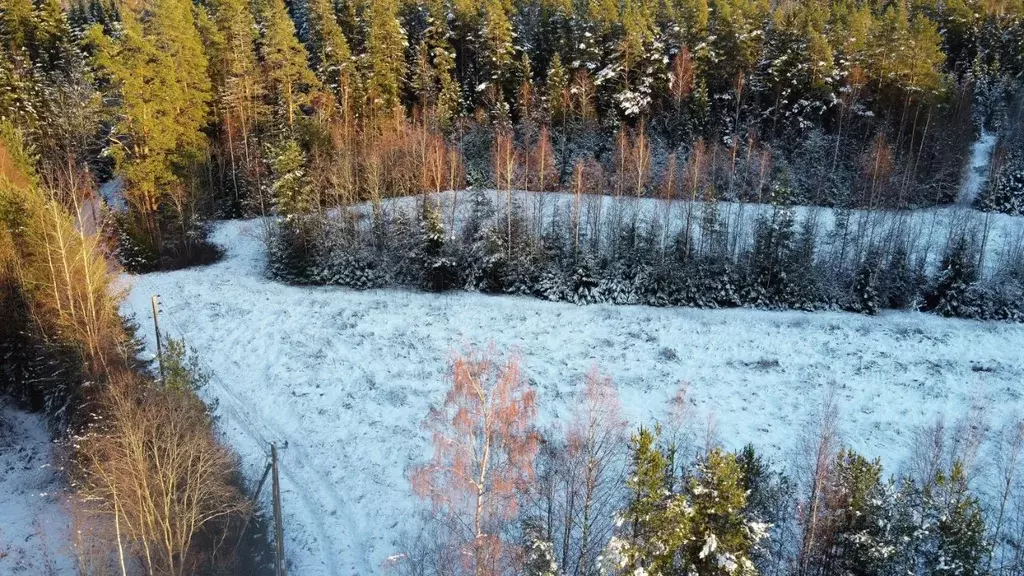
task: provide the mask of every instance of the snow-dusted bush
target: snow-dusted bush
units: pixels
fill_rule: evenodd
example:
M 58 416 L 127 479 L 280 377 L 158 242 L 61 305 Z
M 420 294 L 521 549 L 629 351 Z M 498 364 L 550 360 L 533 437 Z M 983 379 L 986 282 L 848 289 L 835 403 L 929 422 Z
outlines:
M 965 235 L 960 235 L 948 248 L 942 259 L 934 285 L 925 302 L 925 308 L 943 316 L 958 317 L 976 317 L 980 314 L 978 308 L 980 296 L 975 284 L 979 278 L 977 266 L 979 251 L 973 240 Z
M 1024 215 L 1024 150 L 1008 156 L 1005 164 L 995 177 L 995 181 L 993 185 L 987 187 L 979 198 L 978 203 L 982 209 L 1013 215 Z
M 280 220 L 270 241 L 268 275 L 288 283 L 340 285 L 358 289 L 397 286 L 433 291 L 455 289 L 535 297 L 584 305 L 605 302 L 629 305 L 724 307 L 813 310 L 840 309 L 872 314 L 888 308 L 924 310 L 947 316 L 1014 321 L 1021 318 L 1021 273 L 1006 272 L 982 279 L 978 269 L 980 252 L 972 230 L 954 237 L 936 269 L 926 266 L 927 256 L 902 224 L 886 231 L 861 213 L 853 223 L 849 211 L 839 211 L 827 230 L 814 214 L 798 217 L 795 209 L 782 203 L 754 215 L 749 231 L 736 229 L 742 219 L 711 202 L 675 212 L 679 229 L 663 232 L 663 217 L 635 210 L 633 200 L 623 199 L 597 210 L 549 205 L 546 215 L 535 205 L 503 192 L 474 191 L 461 219 L 429 201 L 406 201 L 369 216 L 356 210 L 335 212 L 321 218 L 293 217 Z M 581 224 L 573 218 L 599 218 Z

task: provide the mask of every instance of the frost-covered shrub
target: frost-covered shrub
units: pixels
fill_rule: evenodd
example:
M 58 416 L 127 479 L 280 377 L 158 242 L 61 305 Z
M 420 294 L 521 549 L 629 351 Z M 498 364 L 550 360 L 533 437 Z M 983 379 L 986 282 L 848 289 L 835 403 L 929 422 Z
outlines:
M 501 270 L 500 279 L 502 290 L 505 294 L 520 295 L 538 295 L 540 291 L 540 272 L 534 260 L 527 255 L 518 255 L 513 253 L 512 258 L 506 261 Z
M 562 267 L 558 265 L 554 265 L 546 268 L 540 275 L 537 287 L 537 297 L 551 301 L 565 301 L 570 300 L 570 296 L 569 285 L 567 281 Z
M 570 268 L 570 274 L 567 289 L 567 299 L 571 302 L 580 305 L 599 303 L 605 300 L 601 289 L 599 276 L 595 272 L 595 268 L 590 258 L 583 258 L 580 262 Z
M 955 239 L 944 255 L 940 263 L 939 270 L 934 286 L 925 301 L 925 309 L 947 317 L 978 317 L 979 291 L 974 285 L 979 279 L 979 273 L 977 269 L 978 249 L 976 244 L 965 234 Z
M 294 284 L 308 284 L 317 282 L 314 271 L 322 259 L 309 221 L 294 216 L 276 221 L 269 239 L 267 273 L 273 279 Z
M 362 290 L 388 286 L 389 280 L 380 260 L 375 255 L 368 251 L 359 249 L 352 250 L 336 249 L 325 262 L 318 266 L 314 277 L 316 283 L 328 285 L 337 285 Z
M 1024 215 L 1024 150 L 1012 154 L 1007 157 L 1005 164 L 995 177 L 994 184 L 987 187 L 979 197 L 978 203 L 982 209 L 1013 215 Z
M 635 305 L 647 302 L 647 294 L 650 292 L 651 272 L 648 266 L 639 262 L 626 263 L 618 262 L 606 268 L 599 282 L 598 290 L 608 301 L 617 304 Z
M 877 314 L 883 303 L 879 292 L 878 281 L 880 262 L 880 256 L 877 251 L 872 250 L 858 268 L 855 278 L 849 308 L 853 311 L 871 315 Z

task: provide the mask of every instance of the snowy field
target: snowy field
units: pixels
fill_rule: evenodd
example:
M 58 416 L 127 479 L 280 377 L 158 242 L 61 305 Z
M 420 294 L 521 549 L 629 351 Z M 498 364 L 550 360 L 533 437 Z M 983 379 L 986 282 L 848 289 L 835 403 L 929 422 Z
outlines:
M 43 416 L 36 414 L 29 414 L 4 405 L 0 398 L 0 574 L 9 575 L 74 574 L 75 570 L 74 556 L 70 547 L 70 519 L 63 500 L 63 480 L 53 466 L 53 450 Z
M 918 313 L 887 313 L 875 318 L 853 314 L 647 308 L 604 305 L 583 307 L 524 298 L 458 293 L 440 295 L 393 290 L 357 292 L 339 288 L 292 287 L 265 280 L 259 221 L 237 221 L 218 224 L 213 239 L 227 249 L 223 261 L 207 267 L 124 278 L 130 289 L 124 311 L 136 314 L 151 347 L 150 295 L 161 295 L 163 330 L 197 348 L 215 376 L 206 394 L 219 401 L 220 428 L 241 456 L 250 478 L 261 473 L 272 441 L 283 444 L 281 468 L 287 554 L 295 576 L 378 574 L 385 558 L 398 551 L 398 539 L 419 504 L 409 490 L 407 469 L 429 456 L 428 436 L 419 425 L 430 406 L 443 401 L 445 364 L 453 351 L 471 343 L 521 351 L 525 372 L 538 390 L 542 422 L 547 425 L 566 417 L 580 393 L 584 373 L 596 363 L 618 383 L 629 417 L 638 425 L 659 418 L 681 382 L 688 382 L 696 427 L 714 417 L 720 439 L 731 448 L 752 441 L 782 463 L 792 458 L 794 446 L 829 388 L 838 392 L 844 437 L 851 446 L 896 468 L 906 453 L 911 429 L 943 415 L 952 420 L 975 402 L 989 406 L 992 421 L 1023 408 L 1024 326 L 945 319 Z

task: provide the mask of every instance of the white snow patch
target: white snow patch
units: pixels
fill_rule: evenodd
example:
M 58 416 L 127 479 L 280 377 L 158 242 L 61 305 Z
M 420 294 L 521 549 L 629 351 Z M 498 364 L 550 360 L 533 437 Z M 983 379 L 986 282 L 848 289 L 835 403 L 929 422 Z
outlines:
M 0 398 L 0 574 L 75 574 L 76 565 L 70 545 L 70 515 L 64 505 L 64 484 L 54 466 L 53 448 L 42 416 L 28 413 L 4 405 Z
M 983 130 L 979 139 L 972 144 L 969 164 L 967 166 L 960 192 L 958 196 L 958 203 L 969 206 L 973 205 L 982 187 L 988 181 L 990 160 L 995 145 L 997 141 L 997 135 Z
M 861 453 L 880 456 L 891 470 L 905 457 L 910 430 L 939 416 L 956 417 L 977 399 L 989 404 L 994 421 L 1024 406 L 1021 389 L 1024 326 L 947 319 L 919 313 L 886 313 L 876 318 L 851 314 L 655 308 L 605 305 L 580 307 L 531 299 L 463 293 L 431 294 L 392 289 L 359 292 L 340 288 L 287 286 L 263 278 L 265 259 L 259 220 L 218 223 L 212 240 L 226 248 L 225 260 L 211 266 L 125 278 L 131 289 L 124 311 L 135 312 L 152 349 L 149 297 L 161 295 L 163 330 L 197 348 L 216 376 L 206 394 L 219 400 L 220 428 L 240 454 L 250 478 L 262 472 L 270 441 L 289 444 L 280 454 L 287 553 L 295 576 L 380 573 L 383 561 L 400 552 L 399 538 L 420 505 L 410 491 L 406 470 L 430 456 L 429 438 L 421 423 L 430 406 L 444 400 L 446 362 L 452 352 L 470 343 L 520 349 L 525 373 L 538 391 L 543 425 L 565 419 L 580 397 L 584 373 L 596 363 L 618 383 L 627 415 L 637 424 L 661 418 L 680 381 L 688 381 L 698 427 L 714 413 L 721 439 L 732 449 L 749 441 L 785 463 L 829 387 L 838 392 L 846 441 Z

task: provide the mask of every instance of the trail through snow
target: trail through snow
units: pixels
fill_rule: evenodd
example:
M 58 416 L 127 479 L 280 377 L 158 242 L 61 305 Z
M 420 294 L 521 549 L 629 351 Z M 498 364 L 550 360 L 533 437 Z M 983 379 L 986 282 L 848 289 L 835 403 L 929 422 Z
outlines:
M 989 166 L 992 153 L 997 140 L 997 135 L 983 130 L 978 140 L 972 144 L 971 149 L 970 161 L 966 169 L 957 203 L 968 206 L 972 206 L 981 190 L 989 178 Z
M 418 503 L 410 491 L 407 470 L 430 456 L 429 438 L 420 423 L 430 407 L 444 400 L 446 363 L 453 351 L 470 344 L 520 350 L 525 373 L 537 390 L 542 425 L 563 424 L 580 395 L 584 373 L 596 363 L 618 383 L 628 417 L 637 425 L 662 417 L 680 382 L 688 382 L 695 428 L 714 420 L 719 438 L 732 449 L 750 441 L 785 465 L 828 389 L 839 395 L 845 441 L 895 470 L 904 458 L 911 430 L 940 416 L 955 418 L 976 402 L 985 403 L 994 422 L 1024 408 L 1023 325 L 945 319 L 918 313 L 887 313 L 875 318 L 853 314 L 679 309 L 603 305 L 583 307 L 523 298 L 462 293 L 430 294 L 398 290 L 353 291 L 339 288 L 294 287 L 268 281 L 262 274 L 265 261 L 258 220 L 219 223 L 212 238 L 227 249 L 223 261 L 206 267 L 124 278 L 131 288 L 124 310 L 135 313 L 152 345 L 148 298 L 161 295 L 163 330 L 195 347 L 216 377 L 206 393 L 219 401 L 220 428 L 241 456 L 249 477 L 258 477 L 266 462 L 269 441 L 288 445 L 280 452 L 287 554 L 295 576 L 379 574 L 383 560 L 401 550 L 402 533 L 413 528 Z

